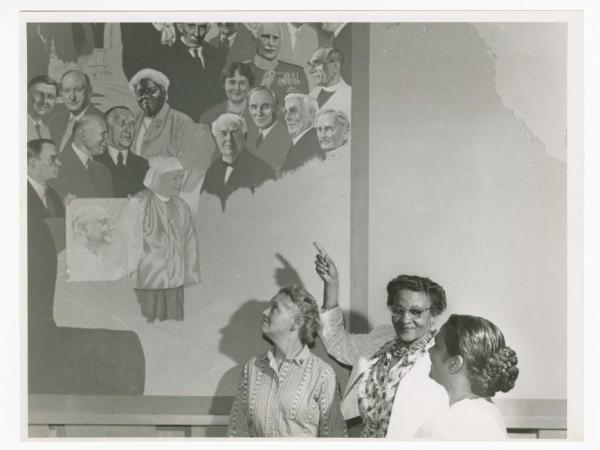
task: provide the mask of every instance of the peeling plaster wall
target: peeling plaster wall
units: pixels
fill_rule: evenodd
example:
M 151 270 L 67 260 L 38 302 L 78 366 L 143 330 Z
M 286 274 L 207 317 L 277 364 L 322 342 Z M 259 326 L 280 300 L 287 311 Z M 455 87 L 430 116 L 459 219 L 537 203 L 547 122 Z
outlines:
M 523 89 L 523 85 L 509 84 L 498 90 L 496 74 L 507 71 L 475 26 L 468 24 L 402 24 L 371 25 L 370 94 L 370 240 L 369 318 L 373 324 L 389 321 L 385 305 L 385 287 L 388 280 L 401 272 L 426 275 L 446 287 L 450 312 L 484 316 L 497 324 L 518 354 L 521 373 L 514 390 L 504 396 L 526 398 L 566 398 L 566 165 L 547 153 L 534 125 L 528 126 L 517 111 L 507 108 L 504 97 L 515 98 Z M 538 35 L 538 24 L 503 28 L 504 53 L 522 55 L 521 41 L 528 48 L 528 38 L 548 40 L 548 46 L 566 36 L 563 24 L 545 24 L 545 35 Z M 565 67 L 564 41 L 546 62 L 536 60 L 541 73 L 551 73 Z M 520 100 L 519 104 L 534 103 L 529 110 L 542 108 L 547 100 L 532 96 Z M 524 65 L 535 66 L 532 60 L 526 64 L 510 65 L 511 79 L 520 79 Z M 564 99 L 547 111 L 551 119 L 554 108 L 564 114 Z M 565 98 L 566 85 L 557 85 L 555 98 Z

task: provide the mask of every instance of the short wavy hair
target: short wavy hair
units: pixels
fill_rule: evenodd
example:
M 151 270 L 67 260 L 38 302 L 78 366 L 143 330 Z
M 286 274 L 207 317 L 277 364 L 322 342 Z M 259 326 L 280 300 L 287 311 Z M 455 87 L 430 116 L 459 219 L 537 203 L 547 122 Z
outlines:
M 400 291 L 405 290 L 427 294 L 431 302 L 431 313 L 436 316 L 442 313 L 446 308 L 446 293 L 442 287 L 428 278 L 412 275 L 400 275 L 388 282 L 387 289 L 387 305 L 392 306 Z
M 321 326 L 318 304 L 312 295 L 303 288 L 297 285 L 291 285 L 281 289 L 279 293 L 285 294 L 299 310 L 298 322 L 300 323 L 299 336 L 301 343 L 307 345 L 312 345 L 315 337 Z
M 512 389 L 519 374 L 519 370 L 517 366 L 518 361 L 515 351 L 506 345 L 504 336 L 497 326 L 483 318 L 474 316 L 453 314 L 443 326 L 445 345 L 450 356 L 461 356 L 466 364 L 467 376 L 470 382 L 472 392 L 478 396 L 487 397 L 493 397 L 497 391 L 506 392 Z
M 250 87 L 253 87 L 255 82 L 255 77 L 250 66 L 250 62 L 246 62 L 234 61 L 227 65 L 222 71 L 220 75 L 220 79 L 221 85 L 225 84 L 226 79 L 231 78 L 235 76 L 236 72 L 247 79 L 249 83 Z
M 290 93 L 285 96 L 284 101 L 285 103 L 288 100 L 298 99 L 303 109 L 308 113 L 313 123 L 319 108 L 317 100 L 314 98 L 306 94 L 296 93 Z

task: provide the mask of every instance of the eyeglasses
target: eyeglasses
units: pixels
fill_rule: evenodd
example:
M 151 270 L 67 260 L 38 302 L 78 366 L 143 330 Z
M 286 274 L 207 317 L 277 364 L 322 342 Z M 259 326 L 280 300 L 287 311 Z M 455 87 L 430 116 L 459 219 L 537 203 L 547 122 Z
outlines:
M 404 317 L 405 313 L 408 312 L 409 316 L 415 319 L 419 319 L 423 313 L 432 309 L 432 307 L 427 308 L 423 309 L 415 308 L 411 308 L 407 310 L 401 307 L 395 306 L 388 306 L 388 308 L 393 317 Z

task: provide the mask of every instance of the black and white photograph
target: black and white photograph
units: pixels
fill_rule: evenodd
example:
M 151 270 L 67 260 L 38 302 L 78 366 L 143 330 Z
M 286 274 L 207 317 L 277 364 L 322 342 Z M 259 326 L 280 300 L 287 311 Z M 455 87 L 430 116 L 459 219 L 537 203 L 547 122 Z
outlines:
M 583 360 L 574 357 L 583 347 L 583 302 L 577 270 L 582 271 L 581 219 L 572 215 L 582 204 L 582 125 L 572 119 L 582 117 L 582 81 L 582 11 L 535 11 L 450 14 L 354 13 L 347 22 L 326 22 L 344 14 L 309 12 L 302 13 L 82 12 L 21 12 L 20 175 L 23 275 L 21 299 L 23 441 L 54 441 L 71 438 L 239 440 L 248 438 L 343 439 L 379 438 L 395 441 L 581 441 L 583 437 L 583 388 Z

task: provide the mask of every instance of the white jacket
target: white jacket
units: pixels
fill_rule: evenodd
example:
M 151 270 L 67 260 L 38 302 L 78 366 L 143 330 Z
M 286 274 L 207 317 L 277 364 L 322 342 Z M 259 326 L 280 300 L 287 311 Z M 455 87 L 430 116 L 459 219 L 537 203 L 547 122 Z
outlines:
M 359 416 L 358 401 L 358 383 L 367 373 L 371 357 L 386 343 L 396 338 L 395 329 L 390 325 L 377 327 L 367 334 L 353 334 L 346 332 L 341 309 L 337 307 L 321 313 L 321 319 L 323 326 L 320 336 L 328 353 L 340 363 L 352 366 L 352 371 L 342 397 L 341 411 L 346 420 Z M 400 440 L 412 438 L 421 425 L 447 409 L 449 401 L 445 389 L 429 378 L 430 360 L 426 353 L 404 377 L 398 386 L 390 419 L 387 437 Z

